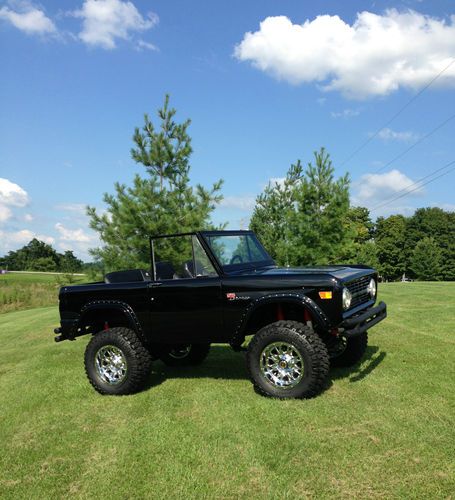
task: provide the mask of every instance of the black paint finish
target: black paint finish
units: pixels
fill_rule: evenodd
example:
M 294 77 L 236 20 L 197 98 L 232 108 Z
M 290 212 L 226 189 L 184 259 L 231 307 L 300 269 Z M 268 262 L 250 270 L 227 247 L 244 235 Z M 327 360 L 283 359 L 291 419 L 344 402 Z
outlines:
M 357 325 L 356 318 L 367 317 L 366 311 L 374 306 L 375 300 L 371 300 L 345 312 L 342 307 L 342 289 L 345 284 L 368 275 L 377 280 L 376 270 L 363 266 L 331 266 L 308 268 L 278 268 L 271 259 L 256 267 L 237 265 L 229 266 L 229 272 L 224 271 L 211 252 L 206 240 L 207 235 L 224 234 L 220 232 L 200 232 L 195 233 L 219 274 L 215 277 L 202 277 L 179 279 L 97 283 L 63 287 L 59 292 L 61 327 L 57 329 L 57 340 L 73 339 L 87 333 L 94 333 L 106 327 L 123 324 L 135 329 L 146 343 L 218 342 L 241 343 L 245 335 L 255 333 L 255 327 L 266 321 L 281 319 L 281 314 L 289 314 L 301 321 L 311 320 L 322 332 L 341 327 L 351 318 L 350 324 Z M 320 299 L 319 291 L 332 292 L 332 299 Z M 227 231 L 226 234 L 246 234 L 241 231 Z

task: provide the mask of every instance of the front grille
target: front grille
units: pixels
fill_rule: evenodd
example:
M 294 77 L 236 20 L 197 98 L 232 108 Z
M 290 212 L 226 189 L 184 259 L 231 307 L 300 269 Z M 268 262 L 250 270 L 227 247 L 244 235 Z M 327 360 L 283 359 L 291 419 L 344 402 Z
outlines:
M 352 281 L 346 284 L 346 286 L 352 295 L 352 300 L 350 308 L 352 308 L 360 304 L 371 300 L 370 295 L 367 290 L 368 285 L 371 279 L 371 276 L 365 276 L 358 279 Z

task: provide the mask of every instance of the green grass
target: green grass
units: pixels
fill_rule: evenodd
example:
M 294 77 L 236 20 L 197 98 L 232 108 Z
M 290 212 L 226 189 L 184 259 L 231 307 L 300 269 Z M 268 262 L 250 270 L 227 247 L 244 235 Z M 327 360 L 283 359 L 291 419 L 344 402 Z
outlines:
M 67 284 L 68 275 L 60 275 L 41 273 L 9 273 L 5 275 L 0 275 L 0 313 L 53 305 L 58 305 L 58 293 L 60 286 Z M 79 283 L 87 280 L 86 276 L 74 276 L 70 279 L 76 283 Z
M 389 318 L 370 331 L 370 345 L 366 358 L 357 369 L 331 371 L 331 386 L 320 396 L 311 400 L 280 401 L 257 396 L 246 376 L 244 356 L 223 346 L 214 346 L 206 362 L 198 368 L 170 369 L 157 362 L 150 377 L 150 387 L 139 394 L 125 397 L 104 397 L 94 392 L 86 380 L 83 368 L 83 352 L 88 338 L 54 345 L 52 330 L 59 320 L 56 307 L 0 314 L 1 363 L 0 368 L 0 498 L 116 497 L 125 498 L 453 498 L 455 487 L 454 449 L 455 445 L 455 283 L 397 283 L 381 285 L 382 298 L 389 303 Z

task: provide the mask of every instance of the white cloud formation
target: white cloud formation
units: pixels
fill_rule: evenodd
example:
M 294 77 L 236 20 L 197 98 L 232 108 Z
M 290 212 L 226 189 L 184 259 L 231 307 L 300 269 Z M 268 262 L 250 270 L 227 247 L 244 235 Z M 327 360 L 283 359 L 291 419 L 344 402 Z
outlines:
M 45 35 L 54 34 L 58 31 L 52 20 L 45 15 L 44 11 L 28 2 L 15 2 L 16 8 L 19 10 L 14 10 L 6 6 L 0 7 L 0 18 L 8 22 L 20 30 L 30 35 Z
M 6 206 L 0 204 L 0 223 L 7 221 L 12 215 L 11 209 Z
M 64 204 L 61 204 L 54 207 L 58 210 L 67 211 L 78 214 L 79 215 L 86 215 L 86 209 L 87 205 L 79 203 L 68 203 Z
M 27 192 L 20 186 L 4 178 L 0 178 L 0 223 L 9 219 L 12 215 L 11 207 L 17 207 L 21 208 L 26 206 L 29 202 L 29 198 Z
M 72 229 L 66 227 L 60 222 L 55 225 L 55 227 L 59 235 L 58 238 L 57 246 L 60 251 L 70 250 L 75 252 L 79 257 L 86 261 L 90 261 L 92 258 L 89 253 L 89 249 L 96 247 L 101 243 L 98 234 L 90 230 L 86 231 L 82 228 Z
M 255 205 L 255 196 L 245 195 L 247 196 L 225 196 L 218 206 L 221 208 L 227 208 L 245 210 L 249 211 L 253 209 Z
M 140 13 L 132 2 L 119 0 L 85 0 L 81 9 L 72 12 L 72 15 L 83 20 L 83 25 L 82 30 L 79 34 L 79 38 L 88 45 L 93 46 L 97 46 L 106 49 L 112 49 L 116 48 L 116 40 L 120 39 L 125 40 L 130 39 L 132 34 L 136 32 L 142 32 L 153 28 L 158 22 L 158 16 L 150 11 L 145 17 Z
M 353 184 L 354 192 L 352 199 L 353 205 L 359 205 L 366 206 L 370 208 L 379 203 L 392 197 L 399 192 L 400 194 L 415 182 L 410 178 L 395 168 L 394 170 L 381 174 L 366 174 L 361 177 L 360 180 Z M 408 195 L 411 196 L 418 196 L 423 194 L 423 188 L 419 188 Z M 416 185 L 411 188 L 414 189 Z
M 138 40 L 138 41 L 136 45 L 136 49 L 139 51 L 146 50 L 159 51 L 158 47 L 151 43 L 143 40 Z
M 18 207 L 23 207 L 27 205 L 29 201 L 29 198 L 27 193 L 23 188 L 16 184 L 4 178 L 0 178 L 0 204 L 13 206 Z
M 91 237 L 87 234 L 81 228 L 77 229 L 69 229 L 65 227 L 62 223 L 56 223 L 55 227 L 59 233 L 60 237 L 60 240 L 70 242 L 74 242 L 87 243 L 91 241 Z
M 296 84 L 316 82 L 326 91 L 338 91 L 350 98 L 363 98 L 386 95 L 402 87 L 416 89 L 427 83 L 451 61 L 455 52 L 455 15 L 446 20 L 424 15 L 412 10 L 401 12 L 391 8 L 382 15 L 365 11 L 358 14 L 352 26 L 335 15 L 322 15 L 301 24 L 294 24 L 285 16 L 268 17 L 260 23 L 259 31 L 246 33 L 243 39 L 235 48 L 234 54 L 240 61 L 249 61 L 257 68 L 278 78 Z M 455 83 L 455 65 L 449 68 L 434 85 L 454 87 Z
M 55 243 L 55 239 L 49 235 L 38 234 L 33 231 L 26 229 L 10 232 L 6 231 L 0 230 L 0 255 L 3 255 L 12 250 L 15 250 L 30 242 L 33 238 L 37 238 L 39 240 L 52 245 Z
M 361 110 L 348 108 L 340 112 L 331 112 L 332 119 L 333 118 L 342 118 L 346 119 L 354 117 L 359 115 Z
M 395 131 L 389 128 L 384 128 L 376 135 L 381 139 L 385 141 L 411 142 L 417 140 L 419 136 L 415 133 L 411 131 Z

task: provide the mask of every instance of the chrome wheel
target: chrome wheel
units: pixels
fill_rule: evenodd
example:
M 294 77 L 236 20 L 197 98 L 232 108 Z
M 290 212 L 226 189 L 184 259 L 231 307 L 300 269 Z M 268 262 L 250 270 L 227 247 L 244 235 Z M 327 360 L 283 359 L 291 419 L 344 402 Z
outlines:
M 127 363 L 125 355 L 118 347 L 111 345 L 105 345 L 98 350 L 95 357 L 95 368 L 97 373 L 103 382 L 105 382 L 111 385 L 117 385 L 123 381 L 126 377 L 127 371 Z
M 186 346 L 178 348 L 171 349 L 168 354 L 171 358 L 176 359 L 182 359 L 186 357 L 187 357 L 191 350 L 191 344 Z
M 260 358 L 260 367 L 262 375 L 274 386 L 283 389 L 290 389 L 296 386 L 302 379 L 304 372 L 304 362 L 301 354 L 292 344 L 285 342 L 275 342 L 266 346 L 262 352 Z

